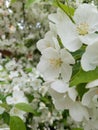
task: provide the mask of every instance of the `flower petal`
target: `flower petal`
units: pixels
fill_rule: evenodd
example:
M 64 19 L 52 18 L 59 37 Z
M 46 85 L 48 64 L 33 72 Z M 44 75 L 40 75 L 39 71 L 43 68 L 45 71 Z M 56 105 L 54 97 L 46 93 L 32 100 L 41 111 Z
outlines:
M 85 71 L 94 70 L 98 65 L 98 41 L 94 43 L 95 44 L 90 45 L 87 47 L 85 52 L 82 57 L 81 61 L 81 65 L 84 71 L 85 69 Z
M 72 73 L 72 66 L 71 66 L 67 64 L 62 64 L 61 69 L 61 75 L 64 81 L 68 82 L 70 80 Z
M 82 122 L 84 118 L 88 119 L 89 117 L 89 115 L 87 109 L 81 105 L 81 104 L 76 102 L 69 110 L 69 112 L 71 116 L 74 120 L 80 122 L 81 120 Z
M 78 50 L 81 46 L 82 44 L 80 40 L 79 39 L 78 34 L 76 30 L 75 25 L 69 21 L 67 22 L 68 21 L 64 21 L 62 22 L 58 25 L 57 26 L 57 31 L 59 36 L 60 36 L 62 43 L 66 49 L 67 48 L 69 51 L 73 51 L 71 52 Z
M 51 88 L 58 92 L 59 93 L 64 93 L 68 91 L 68 86 L 70 86 L 66 83 L 65 83 L 61 80 L 57 80 L 51 84 Z
M 91 82 L 86 85 L 86 88 L 90 88 L 97 87 L 98 85 L 98 80 L 95 80 Z

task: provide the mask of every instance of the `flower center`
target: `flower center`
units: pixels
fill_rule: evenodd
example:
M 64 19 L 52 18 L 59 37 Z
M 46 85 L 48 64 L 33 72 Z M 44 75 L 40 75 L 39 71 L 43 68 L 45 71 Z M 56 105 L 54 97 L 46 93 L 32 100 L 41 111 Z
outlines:
M 52 65 L 57 68 L 61 66 L 62 62 L 61 58 L 57 58 L 59 59 L 49 59 L 51 65 Z
M 80 35 L 84 35 L 88 34 L 89 26 L 87 23 L 81 23 L 77 26 L 77 30 L 79 34 Z

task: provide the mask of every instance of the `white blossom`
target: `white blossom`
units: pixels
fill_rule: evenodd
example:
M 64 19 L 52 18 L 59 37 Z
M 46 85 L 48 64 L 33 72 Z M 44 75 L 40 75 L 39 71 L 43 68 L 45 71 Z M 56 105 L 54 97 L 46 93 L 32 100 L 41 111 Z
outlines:
M 43 51 L 42 56 L 38 65 L 37 68 L 41 73 L 43 75 L 44 79 L 48 80 L 52 80 L 58 78 L 61 73 L 61 77 L 66 81 L 69 81 L 72 73 L 72 68 L 71 64 L 74 64 L 75 63 L 74 59 L 70 53 L 66 51 L 68 50 L 65 49 L 57 50 L 53 48 L 50 47 L 50 48 L 45 49 L 45 51 Z
M 97 9 L 94 5 L 86 4 L 83 4 L 79 5 L 77 9 L 75 11 L 73 18 L 74 23 L 68 18 L 69 17 L 63 14 L 65 13 L 59 14 L 57 11 L 57 14 L 54 14 L 50 15 L 49 19 L 53 21 L 56 24 L 57 32 L 61 39 L 63 44 L 65 47 L 66 48 L 71 51 L 75 51 L 79 49 L 82 45 L 83 43 L 87 45 L 94 44 L 92 43 L 98 39 L 98 38 L 96 33 L 94 32 L 98 31 L 98 13 Z
M 22 103 L 20 102 L 28 103 L 27 98 L 25 96 L 23 91 L 13 91 L 12 96 L 8 96 L 6 99 L 7 103 L 9 104 L 13 104 Z

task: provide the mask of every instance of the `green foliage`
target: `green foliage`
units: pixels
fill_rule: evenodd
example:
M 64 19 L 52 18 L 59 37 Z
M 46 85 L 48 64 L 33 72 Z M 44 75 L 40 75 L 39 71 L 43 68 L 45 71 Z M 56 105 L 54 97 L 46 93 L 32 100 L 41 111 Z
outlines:
M 82 55 L 85 51 L 86 46 L 84 44 L 80 49 L 74 52 L 71 52 L 72 56 L 76 59 L 74 60 L 81 60 L 79 59 L 83 56 Z
M 4 103 L 0 103 L 0 106 L 6 109 L 6 110 L 10 110 L 10 106 L 8 104 Z
M 16 0 L 11 0 L 11 4 L 12 3 L 16 2 Z
M 86 84 L 84 83 L 80 83 L 82 84 L 77 85 L 76 89 L 78 93 L 80 99 L 82 99 L 82 97 L 84 94 L 85 93 L 89 90 L 86 88 L 85 87 Z
M 23 103 L 19 103 L 15 105 L 15 107 L 26 112 L 32 113 L 33 115 L 38 116 L 40 115 L 40 113 L 33 109 L 29 104 Z
M 74 128 L 71 130 L 82 130 L 84 129 L 78 128 Z
M 28 99 L 29 103 L 31 103 L 34 98 L 35 97 L 31 94 L 25 93 L 27 94 L 25 94 Z
M 23 70 L 27 73 L 28 73 L 32 72 L 32 68 L 26 68 Z
M 64 11 L 74 24 L 74 21 L 72 17 L 74 14 L 75 9 L 67 4 L 63 4 L 60 2 L 58 1 L 60 0 L 56 0 L 55 3 L 56 5 Z
M 31 4 L 37 0 L 27 0 L 26 4 L 26 8 L 30 7 Z
M 15 116 L 11 116 L 10 119 L 10 130 L 26 130 L 25 124 L 24 123 L 19 117 Z
M 75 74 L 71 80 L 70 85 L 70 86 L 79 85 L 77 84 L 83 83 L 87 83 L 92 81 L 98 79 L 98 66 L 95 70 L 89 71 L 87 72 L 81 69 L 80 69 L 76 75 Z
M 5 100 L 5 96 L 0 92 L 0 100 L 4 100 L 3 101 Z M 0 83 L 1 85 L 1 81 Z
M 5 123 L 9 125 L 10 116 L 9 115 L 7 112 L 4 112 L 2 115 L 2 117 Z

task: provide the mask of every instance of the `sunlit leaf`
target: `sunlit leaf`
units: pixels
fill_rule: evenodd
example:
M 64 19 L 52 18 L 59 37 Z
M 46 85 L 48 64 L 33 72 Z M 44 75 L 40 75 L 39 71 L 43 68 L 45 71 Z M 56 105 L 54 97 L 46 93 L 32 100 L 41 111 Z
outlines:
M 72 128 L 72 130 L 84 130 L 81 128 Z
M 37 0 L 27 0 L 26 4 L 26 8 L 30 7 L 31 4 Z
M 79 85 L 77 84 L 83 83 L 87 83 L 92 81 L 98 79 L 98 66 L 95 70 L 89 71 L 88 72 L 84 71 L 81 69 L 80 69 L 76 75 L 75 74 L 71 80 L 70 85 L 70 86 Z
M 15 116 L 11 116 L 10 119 L 10 130 L 26 130 L 25 124 L 24 123 L 19 117 Z
M 18 0 L 11 0 L 11 3 L 13 3 L 17 1 Z

